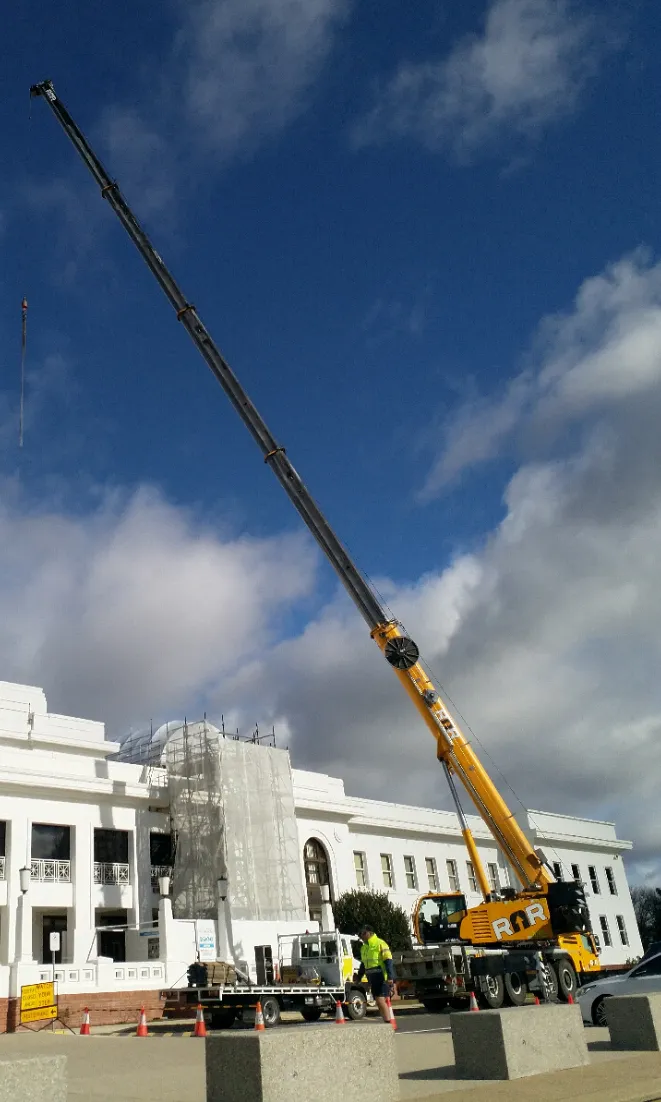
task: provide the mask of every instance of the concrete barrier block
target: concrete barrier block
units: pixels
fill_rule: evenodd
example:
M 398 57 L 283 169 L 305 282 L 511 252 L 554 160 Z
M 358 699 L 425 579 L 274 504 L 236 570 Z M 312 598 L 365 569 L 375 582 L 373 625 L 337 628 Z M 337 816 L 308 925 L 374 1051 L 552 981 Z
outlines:
M 454 1013 L 450 1018 L 457 1076 L 461 1078 L 505 1080 L 586 1065 L 590 1062 L 579 1006 L 562 1004 L 544 1004 L 536 1006 L 485 1011 Z
M 392 1030 L 381 1023 L 359 1025 L 334 1026 L 333 1024 L 292 1028 L 280 1027 L 264 1032 L 229 1032 L 209 1035 L 206 1042 L 206 1085 L 208 1102 L 292 1102 L 293 1098 L 305 1102 L 337 1096 L 344 1102 L 393 1102 L 399 1098 L 399 1084 L 395 1053 L 395 1036 Z
M 606 999 L 605 1006 L 607 1024 L 609 1029 L 612 1047 L 616 1049 L 639 1051 L 661 1051 L 661 992 L 648 994 L 616 996 Z
M 0 1061 L 0 1102 L 67 1102 L 67 1093 L 66 1056 L 34 1058 Z

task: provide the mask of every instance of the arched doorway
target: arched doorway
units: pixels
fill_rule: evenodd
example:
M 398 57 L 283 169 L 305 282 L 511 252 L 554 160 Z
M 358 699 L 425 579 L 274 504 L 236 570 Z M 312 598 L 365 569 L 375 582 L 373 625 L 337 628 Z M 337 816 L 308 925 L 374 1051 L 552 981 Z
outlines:
M 330 880 L 328 856 L 324 847 L 316 838 L 309 838 L 304 845 L 304 863 L 309 915 L 310 919 L 322 923 L 323 914 L 322 909 L 323 904 L 332 902 L 332 894 Z

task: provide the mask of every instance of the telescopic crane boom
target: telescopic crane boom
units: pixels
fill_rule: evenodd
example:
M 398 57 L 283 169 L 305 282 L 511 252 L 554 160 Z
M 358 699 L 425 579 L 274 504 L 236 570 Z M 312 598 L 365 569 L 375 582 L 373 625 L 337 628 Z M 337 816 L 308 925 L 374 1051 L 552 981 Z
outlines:
M 127 204 L 116 182 L 111 179 L 48 80 L 31 87 L 31 95 L 44 98 L 99 186 L 103 197 L 111 206 L 175 310 L 178 321 L 183 325 L 260 449 L 267 463 L 325 554 L 367 624 L 371 634 L 422 717 L 435 741 L 437 756 L 449 775 L 458 777 L 515 872 L 524 890 L 544 892 L 553 880 L 449 712 L 440 695 L 421 664 L 418 647 L 389 616 L 324 517 L 282 447 L 273 436 L 209 334 L 194 305 L 184 295 Z M 463 832 L 485 899 L 491 890 L 463 813 L 461 817 Z M 456 803 L 456 790 L 451 786 Z

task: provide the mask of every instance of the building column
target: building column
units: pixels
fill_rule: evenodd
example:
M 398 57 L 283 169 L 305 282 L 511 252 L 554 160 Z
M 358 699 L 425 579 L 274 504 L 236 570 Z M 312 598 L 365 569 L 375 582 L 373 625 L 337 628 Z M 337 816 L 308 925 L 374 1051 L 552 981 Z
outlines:
M 97 956 L 93 900 L 93 826 L 81 826 L 74 827 L 74 878 L 73 943 L 70 949 L 71 962 L 80 966 Z
M 8 899 L 6 911 L 7 915 L 6 948 L 8 964 L 33 961 L 32 944 L 32 908 L 30 900 L 30 891 L 24 894 L 20 891 L 20 869 L 29 865 L 30 851 L 31 822 L 27 819 L 12 819 L 10 828 L 9 851 L 6 860 L 6 872 Z

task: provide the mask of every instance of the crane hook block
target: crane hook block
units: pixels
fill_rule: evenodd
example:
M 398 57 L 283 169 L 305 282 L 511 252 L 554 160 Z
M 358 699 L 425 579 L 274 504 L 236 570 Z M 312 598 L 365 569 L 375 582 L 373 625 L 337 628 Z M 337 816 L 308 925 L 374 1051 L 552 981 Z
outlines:
M 407 670 L 416 664 L 419 658 L 419 650 L 415 642 L 411 639 L 405 636 L 398 636 L 389 640 L 385 646 L 384 653 L 387 660 L 394 668 L 401 670 Z

